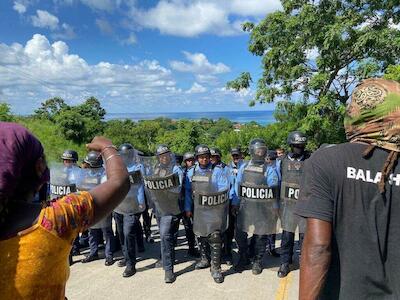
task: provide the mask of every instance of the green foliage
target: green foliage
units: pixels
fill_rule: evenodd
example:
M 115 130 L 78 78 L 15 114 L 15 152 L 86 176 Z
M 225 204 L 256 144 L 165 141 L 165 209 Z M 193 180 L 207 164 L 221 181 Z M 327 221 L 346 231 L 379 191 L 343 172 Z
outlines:
M 400 65 L 390 65 L 386 70 L 386 72 L 384 76 L 384 78 L 397 81 L 400 82 Z
M 250 34 L 249 51 L 253 54 L 261 57 L 263 72 L 257 83 L 255 98 L 250 103 L 251 107 L 257 102 L 267 102 L 282 101 L 277 104 L 276 118 L 279 124 L 270 126 L 273 131 L 277 125 L 285 134 L 290 130 L 301 129 L 311 136 L 310 148 L 314 148 L 324 141 L 333 143 L 344 141 L 343 118 L 345 105 L 355 84 L 362 79 L 381 75 L 386 71 L 385 77 L 396 80 L 400 79 L 398 67 L 392 66 L 400 59 L 400 31 L 390 25 L 400 23 L 400 5 L 398 1 L 360 0 L 325 0 L 321 1 L 305 0 L 282 0 L 283 11 L 278 11 L 270 14 L 258 24 L 246 22 L 242 28 Z M 252 78 L 248 72 L 244 72 L 236 79 L 227 83 L 227 87 L 238 91 L 251 86 Z M 274 142 L 278 142 L 277 138 L 271 137 Z M 280 131 L 274 131 L 279 135 Z
M 6 103 L 0 103 L 0 121 L 7 122 L 15 121 L 14 120 L 14 118 L 11 113 L 10 106 Z
M 43 119 L 47 119 L 53 121 L 56 116 L 64 109 L 68 108 L 68 106 L 63 99 L 62 99 L 58 97 L 54 97 L 54 98 L 49 99 L 42 103 L 40 109 L 39 107 L 36 111 L 35 109 L 35 116 L 38 118 Z

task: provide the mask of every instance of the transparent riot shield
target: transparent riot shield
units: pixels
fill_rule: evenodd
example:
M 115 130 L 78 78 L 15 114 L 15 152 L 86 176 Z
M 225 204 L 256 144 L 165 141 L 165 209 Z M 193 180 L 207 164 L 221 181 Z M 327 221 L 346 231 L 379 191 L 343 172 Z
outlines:
M 135 149 L 131 149 L 120 153 L 121 157 L 125 164 L 127 168 L 131 185 L 128 193 L 125 198 L 114 210 L 116 212 L 122 214 L 137 214 L 143 212 L 145 208 L 145 203 L 142 205 L 139 204 L 138 196 L 139 190 L 143 185 L 142 171 L 142 167 L 140 163 L 138 163 L 137 152 Z
M 265 165 L 257 166 L 247 165 L 244 170 L 242 180 L 239 185 L 238 196 L 240 199 L 240 207 L 237 219 L 237 228 L 242 231 L 251 234 L 264 235 L 276 233 L 277 229 L 278 211 L 278 187 L 268 187 L 265 173 L 267 166 Z
M 76 184 L 80 173 L 80 169 L 75 165 L 67 166 L 61 163 L 51 163 L 50 166 L 50 199 L 60 198 L 69 194 L 77 191 Z
M 180 193 L 182 185 L 181 179 L 176 171 L 178 167 L 175 163 L 175 158 L 173 153 L 169 152 L 157 157 L 140 157 L 140 159 L 142 166 L 145 190 L 147 190 L 149 196 L 155 207 L 156 212 L 159 216 L 172 215 L 177 215 L 181 213 L 180 204 Z
M 228 173 L 224 171 L 218 172 L 217 169 L 199 172 L 196 172 L 197 167 L 192 178 L 192 189 L 194 205 L 193 226 L 194 233 L 198 236 L 207 236 L 217 231 L 222 232 L 226 230 L 228 225 L 229 199 L 229 184 Z
M 77 191 L 89 191 L 97 186 L 106 180 L 106 177 L 104 168 L 88 168 L 86 169 L 82 169 L 79 177 L 77 181 Z M 111 225 L 111 214 L 97 223 L 91 226 L 92 229 L 98 229 L 107 227 Z

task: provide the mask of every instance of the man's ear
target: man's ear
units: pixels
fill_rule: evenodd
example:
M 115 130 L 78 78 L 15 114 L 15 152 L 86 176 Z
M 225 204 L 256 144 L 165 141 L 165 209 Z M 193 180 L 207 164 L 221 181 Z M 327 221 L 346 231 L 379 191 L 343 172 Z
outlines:
M 35 166 L 35 171 L 38 178 L 41 178 L 47 167 L 46 161 L 45 160 L 43 156 L 42 156 L 36 161 Z

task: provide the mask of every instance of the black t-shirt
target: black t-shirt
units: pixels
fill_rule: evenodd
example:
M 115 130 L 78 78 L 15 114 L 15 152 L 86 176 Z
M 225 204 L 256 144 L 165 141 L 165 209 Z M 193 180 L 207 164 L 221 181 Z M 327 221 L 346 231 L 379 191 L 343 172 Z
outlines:
M 396 164 L 393 172 L 386 184 L 386 193 L 381 195 L 377 184 L 380 180 L 380 173 L 390 152 L 376 148 L 369 160 L 362 157 L 367 145 L 346 143 L 316 151 L 305 163 L 304 176 L 301 188 L 301 196 L 297 204 L 296 212 L 299 216 L 314 218 L 331 222 L 333 229 L 332 252 L 332 259 L 326 283 L 320 299 L 400 299 L 400 164 Z

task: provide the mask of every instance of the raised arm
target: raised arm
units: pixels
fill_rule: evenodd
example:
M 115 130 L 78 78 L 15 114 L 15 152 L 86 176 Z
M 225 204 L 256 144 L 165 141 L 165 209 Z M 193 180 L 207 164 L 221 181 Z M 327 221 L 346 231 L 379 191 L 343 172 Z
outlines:
M 119 155 L 117 150 L 111 147 L 112 145 L 111 141 L 103 137 L 95 137 L 90 144 L 87 144 L 87 148 L 90 150 L 98 151 L 102 153 L 104 163 L 105 163 L 107 177 L 107 181 L 101 184 L 89 191 L 93 198 L 94 202 L 94 223 L 96 223 L 111 212 L 124 198 L 128 192 L 130 187 L 130 184 L 126 167 Z

